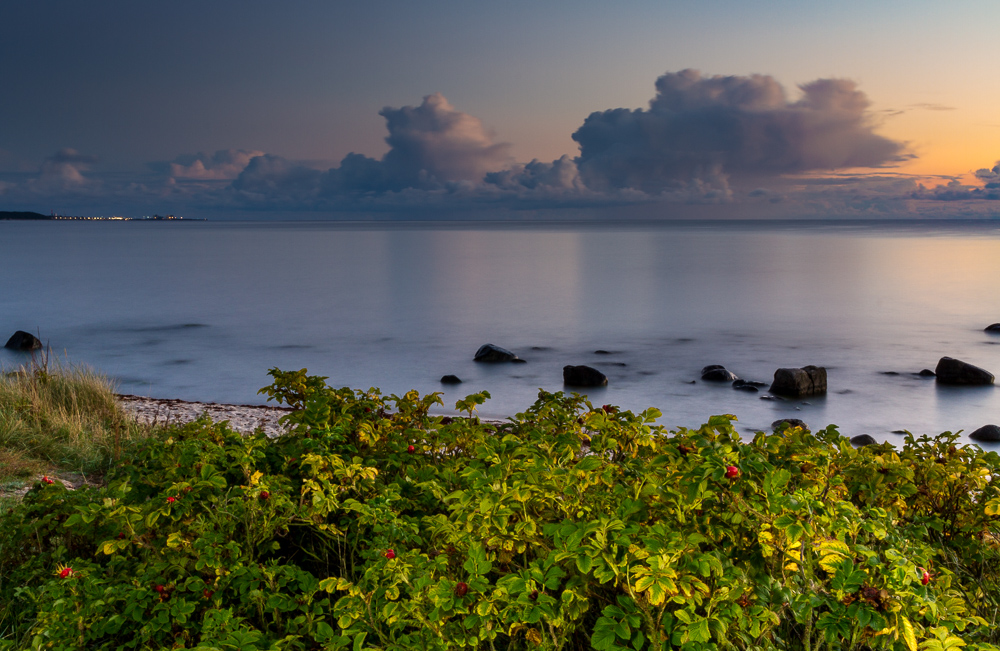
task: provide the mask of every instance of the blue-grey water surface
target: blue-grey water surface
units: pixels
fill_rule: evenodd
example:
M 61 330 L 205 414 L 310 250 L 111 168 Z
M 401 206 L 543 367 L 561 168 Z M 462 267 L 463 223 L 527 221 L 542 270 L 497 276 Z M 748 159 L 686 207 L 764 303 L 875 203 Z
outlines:
M 221 222 L 0 222 L 0 339 L 20 328 L 38 334 L 62 360 L 94 367 L 115 379 L 123 393 L 206 401 L 261 403 L 257 390 L 268 383 L 267 370 L 307 368 L 337 386 L 378 387 L 387 393 L 443 391 L 446 408 L 463 395 L 485 389 L 494 396 L 479 412 L 486 416 L 508 416 L 531 405 L 539 388 L 561 391 L 564 364 L 590 364 L 609 375 L 609 387 L 589 392 L 594 404 L 614 403 L 631 409 L 660 408 L 667 426 L 695 426 L 716 413 L 735 413 L 743 430 L 762 429 L 779 417 L 799 417 L 814 428 L 836 423 L 845 435 L 868 433 L 881 440 L 900 440 L 894 429 L 929 435 L 1000 422 L 1000 395 L 996 388 L 946 388 L 914 375 L 946 354 L 1000 372 L 1000 337 L 982 330 L 1000 319 L 1000 223 L 683 223 L 615 225 L 380 224 Z M 775 401 L 698 380 L 701 367 L 721 363 L 743 378 L 770 382 L 776 368 L 814 364 L 828 368 L 830 394 L 801 401 Z M 528 364 L 481 365 L 471 361 L 476 348 L 489 341 L 517 352 Z M 0 362 L 9 367 L 25 361 L 23 355 L 0 350 Z M 457 374 L 465 383 L 446 387 L 438 382 L 443 374 Z

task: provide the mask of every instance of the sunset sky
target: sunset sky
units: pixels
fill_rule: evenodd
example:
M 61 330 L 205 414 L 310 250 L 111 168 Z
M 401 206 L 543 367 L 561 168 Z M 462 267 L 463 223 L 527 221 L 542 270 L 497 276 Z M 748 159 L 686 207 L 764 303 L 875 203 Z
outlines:
M 639 1 L 365 2 L 222 0 L 168 2 L 36 0 L 0 5 L 0 210 L 137 215 L 153 212 L 213 217 L 305 218 L 495 213 L 499 214 L 664 217 L 1000 217 L 1000 86 L 997 69 L 999 5 L 995 0 L 942 2 Z

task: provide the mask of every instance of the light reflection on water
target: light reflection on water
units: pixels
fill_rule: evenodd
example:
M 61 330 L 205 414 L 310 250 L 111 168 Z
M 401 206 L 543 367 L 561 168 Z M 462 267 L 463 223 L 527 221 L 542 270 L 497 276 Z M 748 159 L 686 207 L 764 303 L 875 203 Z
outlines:
M 443 391 L 446 406 L 470 392 L 486 389 L 494 396 L 481 411 L 485 415 L 507 415 L 528 407 L 539 389 L 560 390 L 564 364 L 592 364 L 611 377 L 610 387 L 591 393 L 594 403 L 614 403 L 633 409 L 660 407 L 664 424 L 695 426 L 714 413 L 736 413 L 743 428 L 762 429 L 779 417 L 795 416 L 818 428 L 835 422 L 845 434 L 869 433 L 879 439 L 897 440 L 892 429 L 931 434 L 1000 422 L 1000 397 L 995 389 L 948 389 L 913 374 L 948 354 L 1000 373 L 1000 339 L 981 330 L 1000 319 L 1000 228 L 987 224 L 838 225 L 743 223 L 516 227 L 496 225 L 342 225 L 330 223 L 0 223 L 0 260 L 5 286 L 0 295 L 0 338 L 18 329 L 36 331 L 71 362 L 89 364 L 119 379 L 121 392 L 202 400 L 258 403 L 268 367 L 306 368 L 338 385 L 381 388 L 388 393 Z M 826 365 L 831 393 L 824 398 L 777 402 L 695 380 L 702 366 L 719 362 L 744 378 L 769 381 L 778 366 Z M 529 364 L 485 366 L 470 361 L 475 349 L 488 341 L 517 351 Z M 438 384 L 440 376 L 453 373 L 466 381 L 455 388 Z M 22 359 L 4 350 L 0 360 L 10 365 Z

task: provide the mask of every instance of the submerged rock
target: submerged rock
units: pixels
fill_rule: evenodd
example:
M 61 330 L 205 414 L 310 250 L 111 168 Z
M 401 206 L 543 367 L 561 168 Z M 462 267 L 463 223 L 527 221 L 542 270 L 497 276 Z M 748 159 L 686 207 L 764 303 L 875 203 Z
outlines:
M 969 438 L 973 440 L 987 442 L 1000 442 L 1000 426 L 989 424 L 978 429 L 969 434 Z
M 732 382 L 732 388 L 738 390 L 749 392 L 758 393 L 758 385 L 763 385 L 763 383 L 750 382 L 740 379 L 738 379 Z
M 454 375 L 446 375 L 441 378 L 440 382 L 443 384 L 458 384 L 463 383 L 461 379 Z
M 23 351 L 29 351 L 43 348 L 41 341 L 33 335 L 27 332 L 18 330 L 9 338 L 4 347 L 8 349 Z
M 878 444 L 878 442 L 875 438 L 870 435 L 866 434 L 863 434 L 852 437 L 850 440 L 852 444 L 858 447 L 861 447 Z
M 935 370 L 938 383 L 952 385 L 988 385 L 994 383 L 994 375 L 986 370 L 960 360 L 949 357 L 942 357 Z
M 936 372 L 926 368 L 915 374 L 921 377 L 936 377 Z
M 988 326 L 984 329 L 985 332 L 996 333 L 1000 333 L 1000 323 L 995 323 Z
M 802 368 L 780 368 L 775 371 L 774 380 L 768 390 L 773 393 L 794 397 L 802 397 L 812 395 L 821 395 L 827 393 L 827 374 L 825 368 L 810 365 Z
M 584 387 L 593 387 L 606 386 L 608 383 L 608 378 L 598 370 L 588 366 L 582 365 L 568 365 L 563 367 L 563 377 L 565 386 Z
M 480 362 L 491 363 L 512 362 L 521 361 L 515 353 L 490 343 L 480 346 L 474 357 L 474 361 Z
M 704 367 L 701 371 L 701 379 L 705 381 L 722 382 L 732 382 L 738 379 L 736 375 L 729 371 L 723 365 L 710 365 Z

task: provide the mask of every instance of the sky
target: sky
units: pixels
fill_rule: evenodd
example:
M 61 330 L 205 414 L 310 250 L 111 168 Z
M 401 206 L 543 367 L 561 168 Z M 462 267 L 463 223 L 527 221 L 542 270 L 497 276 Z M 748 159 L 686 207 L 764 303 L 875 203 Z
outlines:
M 216 218 L 416 218 L 489 215 L 522 219 L 553 218 L 1000 217 L 1000 105 L 995 28 L 1000 22 L 1000 5 L 995 0 L 819 3 L 720 0 L 678 1 L 511 0 L 492 3 L 459 1 L 177 0 L 170 2 L 35 0 L 0 3 L 0 210 L 136 216 L 153 213 Z

